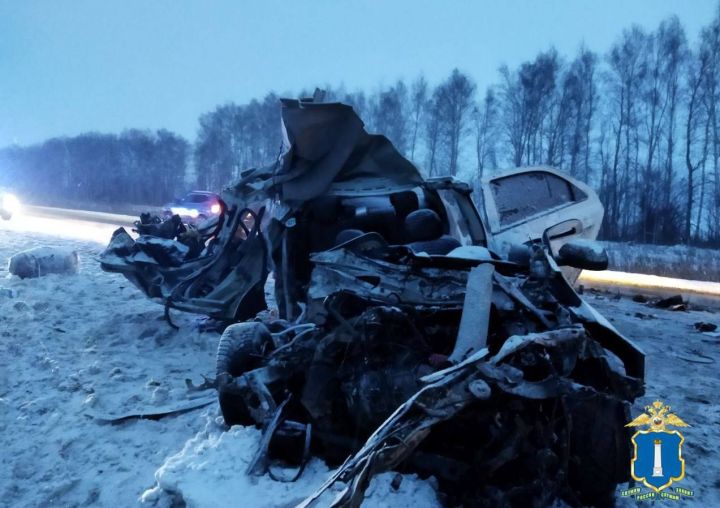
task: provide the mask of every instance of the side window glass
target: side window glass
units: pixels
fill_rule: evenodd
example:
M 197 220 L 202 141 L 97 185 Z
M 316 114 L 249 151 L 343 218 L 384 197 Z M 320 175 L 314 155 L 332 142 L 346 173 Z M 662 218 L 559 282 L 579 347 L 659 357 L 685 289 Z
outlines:
M 539 171 L 499 178 L 491 182 L 492 189 L 501 225 L 508 225 L 557 207 L 576 201 L 584 200 L 587 196 L 564 179 L 552 174 Z

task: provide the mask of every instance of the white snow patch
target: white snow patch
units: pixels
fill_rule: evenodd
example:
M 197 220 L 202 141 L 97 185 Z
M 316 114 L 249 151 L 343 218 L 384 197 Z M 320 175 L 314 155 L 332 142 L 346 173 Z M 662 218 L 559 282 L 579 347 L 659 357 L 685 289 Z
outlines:
M 291 507 L 296 505 L 322 485 L 332 473 L 322 460 L 312 458 L 297 482 L 288 483 L 275 481 L 267 475 L 259 476 L 249 476 L 245 474 L 256 452 L 261 432 L 253 427 L 235 426 L 228 430 L 221 424 L 221 418 L 214 419 L 209 415 L 205 430 L 186 442 L 182 450 L 167 459 L 155 474 L 157 485 L 143 494 L 142 501 L 154 505 L 164 505 L 170 499 L 182 499 L 188 508 L 216 506 L 237 506 L 242 499 L 242 505 L 257 508 Z M 435 508 L 440 506 L 432 481 L 421 480 L 415 475 L 404 475 L 397 492 L 390 485 L 396 473 L 384 473 L 373 478 L 367 490 L 362 506 L 368 508 L 392 506 L 398 508 Z M 336 485 L 319 499 L 316 507 L 328 506 L 340 489 L 340 485 Z M 292 471 L 287 471 L 286 476 L 291 476 Z

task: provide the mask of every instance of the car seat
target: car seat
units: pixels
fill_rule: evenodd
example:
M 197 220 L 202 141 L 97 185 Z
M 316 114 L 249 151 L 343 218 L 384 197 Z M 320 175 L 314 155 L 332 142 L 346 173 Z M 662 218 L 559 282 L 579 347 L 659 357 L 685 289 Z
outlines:
M 443 224 L 438 214 L 433 210 L 426 208 L 422 208 L 407 215 L 405 222 L 406 245 L 416 253 L 424 252 L 431 255 L 444 255 L 456 248 L 461 246 L 460 242 L 452 236 L 443 233 Z

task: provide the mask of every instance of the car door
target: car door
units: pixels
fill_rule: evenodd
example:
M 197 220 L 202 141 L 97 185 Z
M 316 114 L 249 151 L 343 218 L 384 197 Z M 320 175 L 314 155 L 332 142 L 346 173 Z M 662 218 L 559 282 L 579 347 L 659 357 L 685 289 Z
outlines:
M 547 167 L 531 167 L 511 170 L 484 180 L 481 185 L 481 189 L 491 245 L 498 253 L 507 254 L 511 245 L 541 240 L 546 231 L 554 255 L 563 244 L 572 239 L 596 239 L 605 211 L 595 192 L 587 185 L 555 169 Z

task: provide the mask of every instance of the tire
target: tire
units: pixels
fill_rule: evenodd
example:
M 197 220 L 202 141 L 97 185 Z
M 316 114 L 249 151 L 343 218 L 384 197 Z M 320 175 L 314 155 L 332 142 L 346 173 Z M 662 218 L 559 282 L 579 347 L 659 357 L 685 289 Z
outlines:
M 255 322 L 245 322 L 231 325 L 223 333 L 219 341 L 216 358 L 216 377 L 218 381 L 218 397 L 223 417 L 227 425 L 249 425 L 254 423 L 246 406 L 245 400 L 232 383 L 234 378 L 261 366 L 263 356 L 273 348 L 272 336 L 264 324 Z

